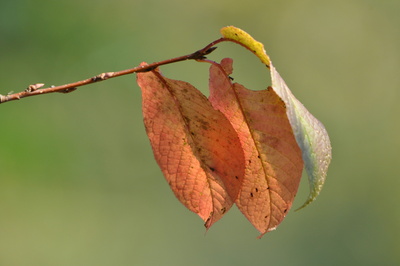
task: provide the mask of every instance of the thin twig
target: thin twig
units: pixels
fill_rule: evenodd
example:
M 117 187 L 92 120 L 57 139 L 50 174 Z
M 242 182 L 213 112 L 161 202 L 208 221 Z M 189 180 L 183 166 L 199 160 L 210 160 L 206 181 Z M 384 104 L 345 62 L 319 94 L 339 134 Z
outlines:
M 18 93 L 11 93 L 7 95 L 0 95 L 0 104 L 3 103 L 27 97 L 38 95 L 46 94 L 56 92 L 65 93 L 69 93 L 76 90 L 78 87 L 102 81 L 112 78 L 124 75 L 140 72 L 145 72 L 153 70 L 159 66 L 188 60 L 201 60 L 206 58 L 205 56 L 209 54 L 217 48 L 213 46 L 228 39 L 222 38 L 215 41 L 214 41 L 203 48 L 191 54 L 186 55 L 153 63 L 143 66 L 139 66 L 129 69 L 116 72 L 108 72 L 102 73 L 91 78 L 67 84 L 58 86 L 53 86 L 45 88 L 42 88 L 44 84 L 40 83 L 31 85 L 23 91 Z

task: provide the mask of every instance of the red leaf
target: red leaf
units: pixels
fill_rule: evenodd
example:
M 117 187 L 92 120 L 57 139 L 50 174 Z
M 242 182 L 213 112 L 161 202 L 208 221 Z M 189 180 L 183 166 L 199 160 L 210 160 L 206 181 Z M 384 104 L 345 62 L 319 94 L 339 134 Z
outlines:
M 237 132 L 244 150 L 245 160 L 245 175 L 242 188 L 236 202 L 240 210 L 262 235 L 276 228 L 284 218 L 291 206 L 297 191 L 302 172 L 303 166 L 301 151 L 296 141 L 287 117 L 284 103 L 272 89 L 260 91 L 251 91 L 239 84 L 232 84 L 228 75 L 232 74 L 232 59 L 227 58 L 222 60 L 221 65 L 213 64 L 210 69 L 210 95 L 209 99 L 214 107 L 224 113 Z
M 168 79 L 162 76 L 159 70 L 137 74 L 137 80 L 142 92 L 142 99 L 144 121 L 145 127 L 152 146 L 155 158 L 175 195 L 188 209 L 198 214 L 205 222 L 207 229 L 224 215 L 232 206 L 238 195 L 244 175 L 244 156 L 237 134 L 228 120 L 220 111 L 215 110 L 205 96 L 190 84 L 185 82 Z

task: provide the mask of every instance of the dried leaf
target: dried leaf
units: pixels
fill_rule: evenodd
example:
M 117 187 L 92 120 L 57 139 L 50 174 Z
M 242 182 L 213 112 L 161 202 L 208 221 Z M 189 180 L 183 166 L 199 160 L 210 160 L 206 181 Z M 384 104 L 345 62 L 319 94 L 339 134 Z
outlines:
M 272 82 L 272 87 L 279 96 L 285 103 L 288 117 L 298 143 L 302 151 L 302 155 L 307 173 L 310 187 L 310 192 L 307 201 L 303 204 L 302 208 L 309 204 L 317 197 L 321 190 L 325 181 L 328 169 L 332 156 L 330 140 L 326 130 L 322 123 L 315 118 L 295 97 L 291 92 L 272 64 L 272 63 L 264 48 L 263 44 L 257 41 L 246 32 L 233 26 L 229 26 L 221 29 L 221 34 L 226 38 L 242 45 L 254 53 L 270 70 Z
M 237 197 L 243 180 L 244 170 L 244 155 L 236 132 L 223 114 L 213 108 L 205 96 L 190 84 L 185 82 L 168 79 L 162 76 L 159 70 L 137 74 L 137 80 L 142 92 L 143 115 L 146 131 L 152 146 L 155 158 L 175 195 L 188 209 L 198 214 L 205 222 L 206 229 L 223 216 L 231 207 Z
M 237 132 L 243 148 L 245 157 L 245 175 L 242 188 L 236 203 L 238 207 L 251 223 L 263 234 L 274 229 L 284 218 L 291 206 L 297 191 L 303 168 L 301 153 L 286 114 L 285 104 L 272 89 L 260 91 L 251 91 L 239 84 L 232 84 L 229 76 L 232 72 L 232 60 L 228 58 L 223 60 L 220 65 L 214 63 L 210 69 L 210 95 L 209 99 L 215 108 L 221 111 L 230 121 Z

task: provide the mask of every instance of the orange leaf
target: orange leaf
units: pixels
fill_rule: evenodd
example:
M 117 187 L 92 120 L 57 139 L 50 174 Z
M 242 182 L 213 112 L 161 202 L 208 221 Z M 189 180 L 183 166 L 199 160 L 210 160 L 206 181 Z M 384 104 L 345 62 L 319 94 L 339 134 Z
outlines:
M 175 195 L 188 209 L 198 214 L 205 222 L 207 229 L 224 215 L 232 206 L 238 195 L 244 175 L 244 156 L 237 134 L 228 120 L 220 111 L 215 110 L 205 96 L 190 84 L 185 82 L 168 79 L 162 76 L 159 70 L 137 74 L 137 80 L 142 92 L 142 99 L 144 123 L 156 160 Z
M 232 84 L 228 75 L 232 74 L 232 59 L 227 58 L 222 60 L 221 65 L 213 64 L 210 69 L 210 95 L 209 99 L 215 108 L 225 114 L 237 132 L 244 150 L 245 162 L 245 175 L 240 193 L 236 201 L 237 206 L 240 210 L 262 235 L 276 228 L 284 218 L 291 206 L 298 189 L 303 167 L 301 151 L 296 141 L 286 114 L 285 104 L 275 92 L 271 89 L 260 91 L 251 91 L 239 84 Z

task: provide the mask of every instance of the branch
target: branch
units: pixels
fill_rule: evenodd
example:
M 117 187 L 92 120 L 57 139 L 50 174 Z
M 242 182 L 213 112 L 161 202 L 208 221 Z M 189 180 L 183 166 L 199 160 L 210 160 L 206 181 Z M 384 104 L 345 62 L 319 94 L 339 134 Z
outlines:
M 191 54 L 186 55 L 153 63 L 143 66 L 139 66 L 129 69 L 116 72 L 107 72 L 99 74 L 91 78 L 63 85 L 57 86 L 53 86 L 45 88 L 41 88 L 45 85 L 43 83 L 39 83 L 31 85 L 23 91 L 18 93 L 14 93 L 6 95 L 0 95 L 0 104 L 3 103 L 15 100 L 19 100 L 22 98 L 38 95 L 46 94 L 55 92 L 64 93 L 69 93 L 75 91 L 78 87 L 102 81 L 124 75 L 141 72 L 145 72 L 153 70 L 159 66 L 188 60 L 201 60 L 205 59 L 207 55 L 214 51 L 218 47 L 212 47 L 219 43 L 228 40 L 224 38 L 221 38 L 217 40 L 212 42 L 203 48 Z

